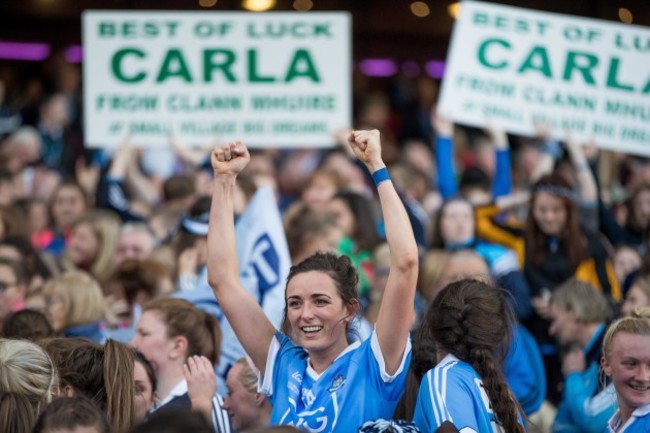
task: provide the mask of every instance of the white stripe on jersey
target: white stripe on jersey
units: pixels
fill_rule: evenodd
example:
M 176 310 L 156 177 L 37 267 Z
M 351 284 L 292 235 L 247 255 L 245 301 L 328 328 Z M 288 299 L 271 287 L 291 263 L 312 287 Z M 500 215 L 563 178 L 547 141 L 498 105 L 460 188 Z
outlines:
M 434 386 L 432 380 L 435 373 L 435 370 L 434 370 L 430 372 L 432 374 L 427 374 L 427 377 L 429 385 L 429 396 L 431 403 L 435 419 L 436 425 L 441 425 L 440 416 L 438 410 L 436 406 L 436 400 L 434 397 Z
M 438 398 L 441 421 L 438 425 L 440 425 L 445 421 L 449 421 L 453 424 L 453 419 L 450 413 L 447 409 L 446 404 L 446 396 L 447 374 L 449 369 L 453 367 L 456 363 L 456 360 L 445 365 L 441 368 L 436 368 L 438 374 L 435 379 L 435 391 Z
M 213 428 L 216 433 L 230 433 L 232 432 L 228 415 L 227 411 L 224 410 L 222 406 L 222 397 L 217 395 L 213 398 L 212 403 L 212 420 Z

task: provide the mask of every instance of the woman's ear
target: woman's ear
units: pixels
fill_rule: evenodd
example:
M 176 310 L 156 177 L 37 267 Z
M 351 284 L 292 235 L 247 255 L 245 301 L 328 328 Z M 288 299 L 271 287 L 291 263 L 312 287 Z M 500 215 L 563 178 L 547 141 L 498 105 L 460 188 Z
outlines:
M 350 323 L 355 318 L 360 306 L 359 301 L 356 299 L 352 299 L 346 306 L 347 313 L 348 313 L 345 319 L 345 323 Z
M 611 367 L 608 362 L 605 355 L 604 354 L 601 358 L 600 362 L 603 372 L 609 377 L 611 377 Z
M 180 335 L 173 338 L 173 346 L 168 356 L 172 359 L 182 358 L 184 364 L 187 356 L 188 345 L 188 341 L 186 337 Z

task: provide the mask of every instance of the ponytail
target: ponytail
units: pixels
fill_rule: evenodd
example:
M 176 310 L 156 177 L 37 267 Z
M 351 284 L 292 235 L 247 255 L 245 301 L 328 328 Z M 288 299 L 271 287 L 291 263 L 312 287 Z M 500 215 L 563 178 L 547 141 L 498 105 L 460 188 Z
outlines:
M 121 343 L 109 339 L 104 347 L 103 368 L 103 377 L 106 395 L 107 399 L 106 404 L 106 410 L 110 424 L 114 433 L 123 433 L 129 431 L 133 424 L 135 415 L 134 402 L 134 358 L 133 353 L 128 347 Z

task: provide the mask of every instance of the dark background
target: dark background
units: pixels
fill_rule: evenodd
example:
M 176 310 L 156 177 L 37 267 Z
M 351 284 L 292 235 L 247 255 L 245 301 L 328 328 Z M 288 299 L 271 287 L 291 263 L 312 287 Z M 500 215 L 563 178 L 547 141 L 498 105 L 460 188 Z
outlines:
M 420 62 L 435 59 L 444 59 L 453 22 L 447 11 L 447 6 L 453 1 L 441 0 L 425 0 L 431 11 L 430 15 L 424 18 L 415 17 L 410 10 L 411 0 L 313 0 L 314 6 L 312 11 L 346 10 L 351 12 L 353 19 L 353 60 L 382 57 Z M 84 9 L 183 10 L 241 11 L 241 0 L 219 0 L 213 8 L 201 8 L 196 0 L 0 0 L 0 40 L 47 42 L 58 48 L 81 42 L 81 31 L 80 14 Z M 618 9 L 624 6 L 634 14 L 634 24 L 650 26 L 650 0 L 526 0 L 522 1 L 497 1 L 493 2 L 545 11 L 585 17 L 597 18 L 619 22 Z M 274 11 L 292 11 L 293 0 L 278 0 Z

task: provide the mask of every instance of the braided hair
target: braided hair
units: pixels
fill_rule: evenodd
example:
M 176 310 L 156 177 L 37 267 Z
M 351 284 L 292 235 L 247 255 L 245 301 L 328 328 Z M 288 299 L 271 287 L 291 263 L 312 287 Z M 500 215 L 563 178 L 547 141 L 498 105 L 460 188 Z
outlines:
M 470 364 L 481 377 L 495 416 L 506 432 L 513 433 L 524 433 L 525 431 L 518 418 L 520 408 L 507 384 L 503 372 L 503 363 L 511 338 L 514 316 L 503 291 L 492 287 L 478 280 L 465 279 L 450 284 L 443 289 L 434 300 L 428 311 L 423 324 L 424 332 L 428 332 L 435 343 L 438 351 L 448 353 Z

